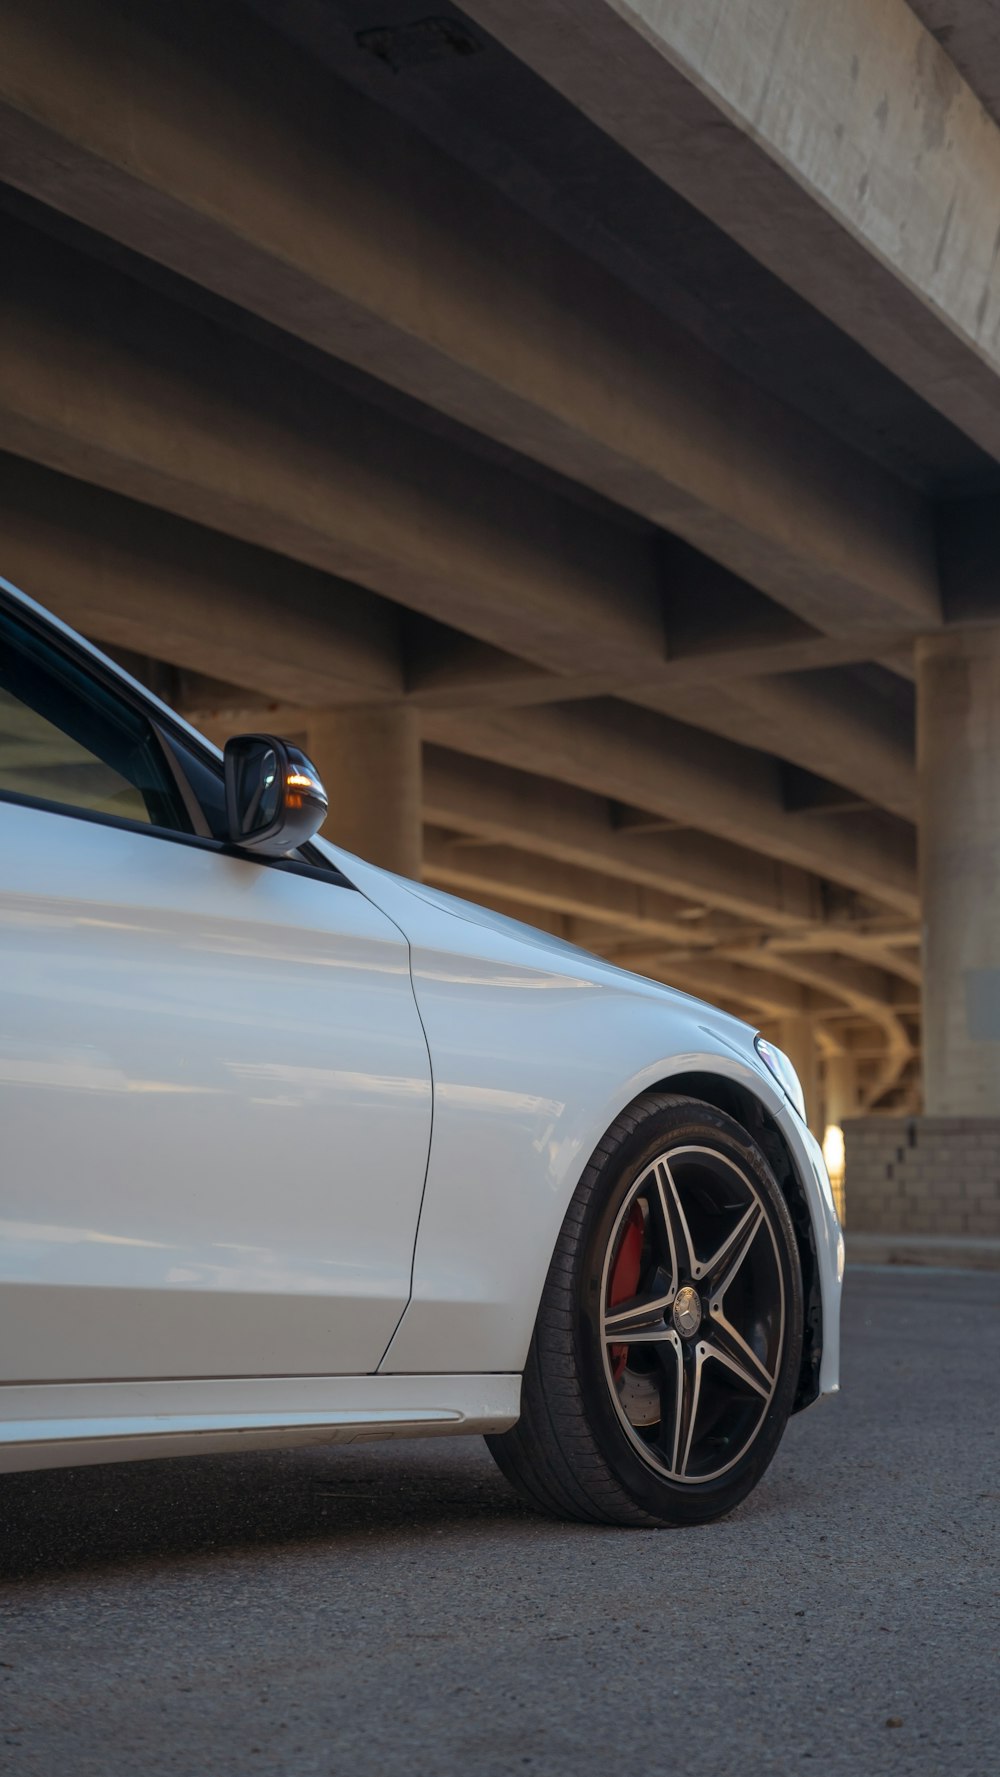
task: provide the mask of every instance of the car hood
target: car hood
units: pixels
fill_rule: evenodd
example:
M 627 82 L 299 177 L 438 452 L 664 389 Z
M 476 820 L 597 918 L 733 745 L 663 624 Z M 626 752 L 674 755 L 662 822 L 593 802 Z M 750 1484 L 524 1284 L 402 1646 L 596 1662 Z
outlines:
M 528 943 L 552 953 L 574 959 L 577 964 L 589 961 L 605 967 L 609 966 L 597 955 L 524 922 L 508 917 L 483 906 L 404 878 L 396 877 L 394 881 L 412 896 L 441 911 L 467 922 L 510 937 L 520 943 Z

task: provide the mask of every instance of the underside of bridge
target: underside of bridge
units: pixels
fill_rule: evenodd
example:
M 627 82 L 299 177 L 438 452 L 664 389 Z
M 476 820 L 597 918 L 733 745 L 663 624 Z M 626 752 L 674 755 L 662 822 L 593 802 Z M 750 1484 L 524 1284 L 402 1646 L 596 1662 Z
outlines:
M 727 1006 L 776 1036 L 800 1066 L 820 1125 L 864 1109 L 1000 1115 L 1000 579 L 1000 25 L 987 0 L 469 0 L 464 8 L 375 0 L 0 0 L 0 571 L 128 664 L 215 739 L 261 727 L 304 738 L 331 789 L 330 839 Z

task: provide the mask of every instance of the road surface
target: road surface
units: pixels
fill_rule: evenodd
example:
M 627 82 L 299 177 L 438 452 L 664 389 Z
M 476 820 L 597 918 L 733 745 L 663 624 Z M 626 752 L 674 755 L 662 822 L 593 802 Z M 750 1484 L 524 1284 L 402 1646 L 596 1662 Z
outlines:
M 846 1288 L 844 1392 L 795 1420 L 760 1491 L 723 1525 L 682 1532 L 613 1531 L 551 1523 L 520 1507 L 477 1439 L 138 1464 L 0 1478 L 0 1772 L 72 1777 L 348 1773 L 586 1777 L 727 1777 L 733 1773 L 896 1773 L 980 1777 L 1000 1769 L 998 1506 L 1000 1499 L 1000 1276 L 871 1270 L 854 1273 Z

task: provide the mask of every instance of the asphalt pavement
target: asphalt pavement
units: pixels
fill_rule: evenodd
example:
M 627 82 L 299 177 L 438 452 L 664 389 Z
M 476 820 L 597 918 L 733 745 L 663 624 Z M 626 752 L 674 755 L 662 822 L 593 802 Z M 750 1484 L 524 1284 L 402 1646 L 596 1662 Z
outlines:
M 0 1477 L 0 1771 L 22 1777 L 188 1774 L 441 1774 L 717 1777 L 806 1771 L 981 1776 L 1000 1770 L 1000 1472 L 1000 1276 L 986 1274 L 865 1269 L 847 1279 L 843 1394 L 796 1418 L 761 1489 L 725 1523 L 704 1529 L 654 1532 L 606 1530 L 546 1522 L 518 1504 L 478 1439 L 436 1440 Z

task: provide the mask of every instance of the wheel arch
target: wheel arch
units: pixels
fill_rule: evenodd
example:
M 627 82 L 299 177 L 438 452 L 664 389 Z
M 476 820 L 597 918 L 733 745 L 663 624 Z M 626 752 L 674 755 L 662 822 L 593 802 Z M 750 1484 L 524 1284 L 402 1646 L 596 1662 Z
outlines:
M 806 1193 L 795 1159 L 776 1120 L 761 1098 L 741 1081 L 707 1069 L 696 1069 L 663 1077 L 648 1089 L 682 1094 L 713 1106 L 738 1122 L 762 1148 L 791 1213 L 802 1274 L 804 1315 L 802 1360 L 792 1411 L 797 1413 L 817 1399 L 823 1344 L 824 1319 L 815 1231 Z

